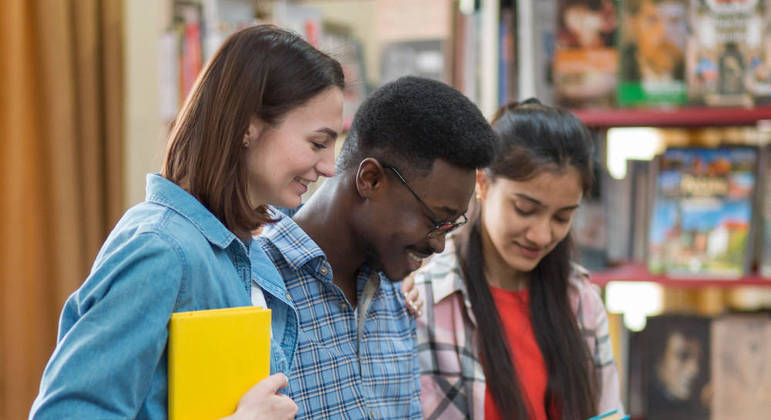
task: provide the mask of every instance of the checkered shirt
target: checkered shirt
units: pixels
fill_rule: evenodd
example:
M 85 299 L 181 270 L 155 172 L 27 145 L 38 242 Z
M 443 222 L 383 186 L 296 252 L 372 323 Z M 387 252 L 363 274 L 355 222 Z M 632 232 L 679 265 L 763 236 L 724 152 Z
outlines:
M 479 356 L 479 342 L 476 324 L 453 242 L 448 240 L 444 253 L 434 257 L 415 274 L 416 285 L 426 301 L 423 314 L 418 320 L 418 338 L 423 410 L 427 419 L 484 419 L 485 385 L 485 376 Z M 623 410 L 619 394 L 619 380 L 608 332 L 608 321 L 603 303 L 595 287 L 588 282 L 588 272 L 575 264 L 570 280 L 569 297 L 583 336 L 594 359 L 594 365 L 601 383 L 598 407 L 600 413 L 615 409 Z
M 298 345 L 291 368 L 287 393 L 299 407 L 296 418 L 395 419 L 423 419 L 420 398 L 420 380 L 417 360 L 415 320 L 406 310 L 404 299 L 400 292 L 401 282 L 391 282 L 381 273 L 373 272 L 365 266 L 360 269 L 357 279 L 359 303 L 356 309 L 350 305 L 340 288 L 334 284 L 332 271 L 323 251 L 291 218 L 281 215 L 280 221 L 266 226 L 258 240 L 283 277 L 299 317 Z

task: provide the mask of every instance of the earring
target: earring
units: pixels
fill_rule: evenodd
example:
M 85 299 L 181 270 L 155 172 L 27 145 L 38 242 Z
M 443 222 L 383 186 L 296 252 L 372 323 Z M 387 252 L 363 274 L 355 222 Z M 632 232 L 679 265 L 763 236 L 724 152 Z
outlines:
M 244 139 L 242 145 L 244 148 L 248 148 L 249 144 L 248 140 L 246 139 Z

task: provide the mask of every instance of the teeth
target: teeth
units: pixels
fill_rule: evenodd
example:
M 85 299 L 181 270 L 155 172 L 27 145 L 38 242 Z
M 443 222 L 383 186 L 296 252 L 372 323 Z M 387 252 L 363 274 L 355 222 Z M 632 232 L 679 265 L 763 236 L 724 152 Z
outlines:
M 407 253 L 410 258 L 411 259 L 417 262 L 422 262 L 422 258 L 418 257 L 417 255 L 410 251 L 407 252 Z

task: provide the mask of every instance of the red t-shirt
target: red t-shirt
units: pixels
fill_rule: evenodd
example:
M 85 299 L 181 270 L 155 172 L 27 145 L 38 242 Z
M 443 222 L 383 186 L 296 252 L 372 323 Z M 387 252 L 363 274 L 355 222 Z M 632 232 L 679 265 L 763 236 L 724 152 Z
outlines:
M 503 324 L 503 329 L 508 340 L 509 347 L 512 352 L 512 362 L 516 369 L 528 406 L 529 418 L 537 420 L 547 420 L 543 402 L 548 380 L 547 370 L 542 355 L 535 338 L 529 312 L 529 296 L 527 290 L 517 291 L 510 291 L 490 286 L 491 293 Z M 502 419 L 488 387 L 485 397 L 485 420 Z

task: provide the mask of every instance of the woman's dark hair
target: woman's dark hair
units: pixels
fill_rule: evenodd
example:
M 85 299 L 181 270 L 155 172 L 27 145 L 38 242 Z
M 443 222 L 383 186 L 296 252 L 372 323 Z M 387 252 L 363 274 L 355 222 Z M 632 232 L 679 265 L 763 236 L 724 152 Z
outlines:
M 251 117 L 256 117 L 270 125 L 278 125 L 286 114 L 330 87 L 344 88 L 344 79 L 341 66 L 337 61 L 316 49 L 297 35 L 270 25 L 261 25 L 243 29 L 230 36 L 212 57 L 198 78 L 178 115 L 170 135 L 161 175 L 183 187 L 203 204 L 229 229 L 238 235 L 247 234 L 270 220 L 266 205 L 261 205 L 255 209 L 249 202 L 248 193 L 246 155 L 242 143 Z
M 596 415 L 597 379 L 592 360 L 568 300 L 568 281 L 571 271 L 572 242 L 569 234 L 532 270 L 529 286 L 530 316 L 535 337 L 547 368 L 548 382 L 543 404 L 549 418 L 554 418 L 553 408 L 560 412 L 562 419 L 583 419 Z M 545 171 L 561 171 L 571 166 L 578 170 L 585 194 L 590 190 L 592 183 L 592 143 L 587 129 L 577 118 L 565 111 L 543 105 L 533 98 L 518 104 L 513 102 L 499 109 L 491 122 L 498 137 L 499 145 L 494 161 L 485 171 L 492 180 L 499 177 L 520 181 L 528 180 Z M 469 294 L 472 309 L 479 327 L 480 355 L 486 376 L 487 386 L 503 418 L 512 419 L 526 419 L 530 417 L 526 400 L 511 355 L 504 330 L 484 273 L 484 256 L 482 250 L 482 221 L 477 208 L 468 224 L 456 239 L 456 247 Z

